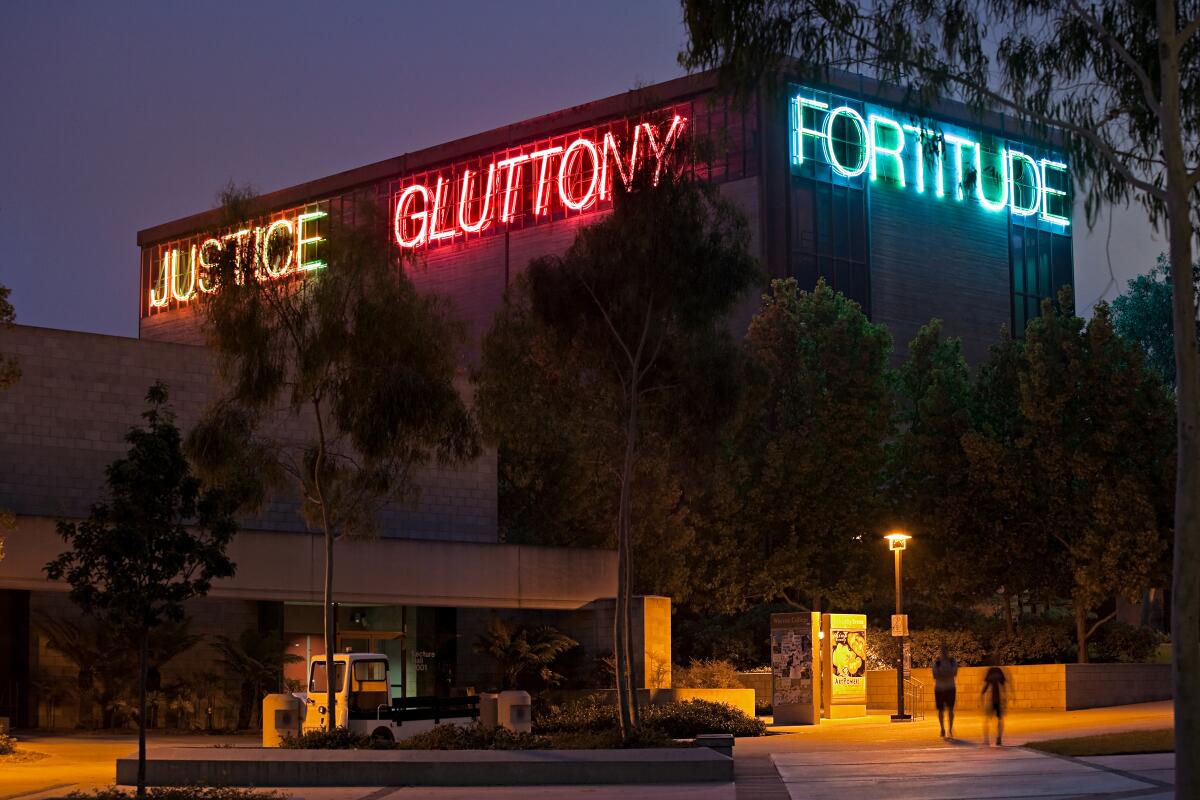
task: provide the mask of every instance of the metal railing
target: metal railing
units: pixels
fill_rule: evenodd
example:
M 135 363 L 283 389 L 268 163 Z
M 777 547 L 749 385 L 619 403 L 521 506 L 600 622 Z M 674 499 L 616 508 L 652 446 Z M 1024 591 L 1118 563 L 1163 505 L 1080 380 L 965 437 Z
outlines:
M 910 714 L 913 720 L 924 719 L 924 684 L 913 678 L 907 678 L 904 680 L 905 690 L 905 700 L 906 712 Z

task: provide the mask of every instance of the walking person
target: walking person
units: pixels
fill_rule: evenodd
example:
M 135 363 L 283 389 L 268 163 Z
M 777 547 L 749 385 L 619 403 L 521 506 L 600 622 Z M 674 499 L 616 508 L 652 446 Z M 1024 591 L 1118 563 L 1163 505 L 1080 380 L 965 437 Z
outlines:
M 988 729 L 990 716 L 995 715 L 997 723 L 997 734 L 995 742 L 996 746 L 1002 746 L 1003 721 L 1004 707 L 1006 696 L 1006 677 L 1004 672 L 999 666 L 992 666 L 985 675 L 981 695 L 985 697 L 984 739 L 985 745 L 989 739 Z M 990 698 L 986 696 L 990 691 Z
M 957 661 L 949 655 L 947 645 L 943 642 L 940 647 L 939 656 L 933 661 L 932 670 L 934 685 L 935 701 L 942 738 L 947 738 L 947 730 L 949 730 L 949 737 L 953 739 L 953 731 L 956 696 L 956 678 L 958 670 Z M 943 718 L 948 714 L 948 728 Z

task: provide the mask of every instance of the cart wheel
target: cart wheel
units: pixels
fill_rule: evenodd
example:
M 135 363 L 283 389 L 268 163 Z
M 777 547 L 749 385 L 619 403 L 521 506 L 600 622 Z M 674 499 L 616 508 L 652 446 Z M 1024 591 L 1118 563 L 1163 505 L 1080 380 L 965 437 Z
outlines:
M 395 740 L 392 731 L 388 728 L 382 726 L 377 728 L 372 732 L 371 737 L 374 744 L 379 745 L 389 745 L 394 744 Z

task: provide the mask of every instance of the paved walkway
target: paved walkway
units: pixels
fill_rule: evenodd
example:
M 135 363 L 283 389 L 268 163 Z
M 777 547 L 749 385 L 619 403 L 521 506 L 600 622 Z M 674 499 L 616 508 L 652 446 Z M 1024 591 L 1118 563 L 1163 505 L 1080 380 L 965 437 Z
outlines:
M 909 724 L 895 724 L 880 716 L 859 720 L 827 721 L 819 726 L 777 729 L 779 735 L 738 741 L 735 751 L 736 785 L 726 785 L 449 788 L 413 788 L 365 787 L 286 790 L 296 800 L 550 800 L 581 798 L 592 800 L 869 800 L 873 798 L 993 800 L 1036 797 L 1040 800 L 1152 798 L 1158 800 L 1172 797 L 1173 754 L 1070 759 L 1040 754 L 1018 746 L 1028 741 L 1134 729 L 1165 728 L 1172 724 L 1171 703 L 1156 703 L 1072 712 L 1029 712 L 1014 714 L 1007 722 L 1003 749 L 982 744 L 982 717 L 964 714 L 955 724 L 959 739 L 948 743 L 938 736 L 936 717 Z M 112 783 L 115 759 L 137 748 L 132 737 L 44 736 L 23 738 L 22 746 L 50 754 L 50 758 L 35 762 L 0 764 L 0 800 L 39 800 Z M 253 738 L 152 737 L 151 748 L 180 745 L 255 744 Z

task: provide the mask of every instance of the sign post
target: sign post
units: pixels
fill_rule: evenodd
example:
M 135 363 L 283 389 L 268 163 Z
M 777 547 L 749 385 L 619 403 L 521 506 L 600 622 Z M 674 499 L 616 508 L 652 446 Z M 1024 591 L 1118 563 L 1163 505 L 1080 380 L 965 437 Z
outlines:
M 904 692 L 906 680 L 911 668 L 911 658 L 907 636 L 908 632 L 907 615 L 903 614 L 902 603 L 902 555 L 911 536 L 902 532 L 892 532 L 883 537 L 888 541 L 890 550 L 894 552 L 895 576 L 896 611 L 892 619 L 892 635 L 900 638 L 901 658 L 896 670 L 897 678 L 897 713 L 890 718 L 895 722 L 912 720 L 912 715 L 906 713 Z

